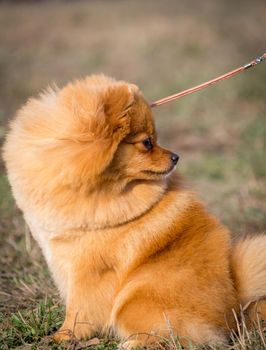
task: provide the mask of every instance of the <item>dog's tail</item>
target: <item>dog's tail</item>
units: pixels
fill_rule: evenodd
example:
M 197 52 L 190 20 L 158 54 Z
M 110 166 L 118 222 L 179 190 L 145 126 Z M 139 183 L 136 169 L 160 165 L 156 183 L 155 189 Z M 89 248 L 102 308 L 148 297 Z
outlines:
M 237 290 L 240 303 L 244 309 L 247 309 L 250 318 L 255 321 L 258 314 L 261 319 L 266 320 L 266 235 L 258 235 L 256 236 L 251 236 L 237 242 L 232 251 L 232 267 L 235 281 L 235 285 Z

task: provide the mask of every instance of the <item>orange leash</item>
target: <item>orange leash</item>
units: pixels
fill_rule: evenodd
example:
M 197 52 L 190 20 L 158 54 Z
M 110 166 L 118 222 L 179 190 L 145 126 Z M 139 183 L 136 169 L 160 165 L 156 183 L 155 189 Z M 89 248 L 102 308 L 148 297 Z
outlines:
M 220 81 L 224 80 L 240 73 L 247 69 L 255 66 L 260 63 L 266 59 L 266 53 L 263 54 L 263 55 L 253 60 L 247 64 L 218 77 L 201 84 L 183 91 L 158 100 L 150 104 L 150 107 L 156 107 L 169 102 L 185 96 L 203 89 Z

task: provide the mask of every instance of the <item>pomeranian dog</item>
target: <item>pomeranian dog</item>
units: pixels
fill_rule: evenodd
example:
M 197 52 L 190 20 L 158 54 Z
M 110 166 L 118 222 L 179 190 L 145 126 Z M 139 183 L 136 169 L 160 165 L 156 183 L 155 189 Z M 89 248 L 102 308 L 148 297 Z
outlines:
M 233 312 L 238 315 L 241 307 L 255 318 L 255 305 L 260 317 L 266 319 L 266 240 L 266 236 L 249 237 L 232 244 L 230 232 L 205 210 L 203 205 L 191 191 L 184 187 L 179 177 L 173 172 L 178 160 L 178 155 L 159 146 L 151 110 L 137 86 L 101 75 L 89 77 L 69 84 L 61 90 L 48 89 L 37 99 L 30 99 L 18 112 L 11 124 L 4 146 L 4 158 L 14 196 L 34 237 L 40 245 L 56 284 L 66 304 L 65 322 L 53 338 L 59 342 L 74 337 L 78 339 L 89 338 L 96 332 L 113 331 L 124 343 L 124 347 L 129 348 L 157 342 L 160 337 L 179 336 L 184 345 L 188 340 L 201 344 L 225 343 L 230 329 L 236 327 Z

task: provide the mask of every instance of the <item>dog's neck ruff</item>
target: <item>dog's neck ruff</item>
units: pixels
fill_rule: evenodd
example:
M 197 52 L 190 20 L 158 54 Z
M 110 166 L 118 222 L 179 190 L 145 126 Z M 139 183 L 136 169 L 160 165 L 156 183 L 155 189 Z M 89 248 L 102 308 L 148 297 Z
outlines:
M 65 203 L 58 204 L 54 198 L 50 198 L 45 207 L 29 207 L 24 211 L 27 222 L 32 221 L 41 229 L 46 231 L 51 238 L 65 233 L 69 230 L 84 230 L 89 231 L 102 230 L 117 227 L 132 221 L 137 218 L 143 215 L 154 207 L 163 198 L 168 186 L 167 182 L 157 181 L 147 183 L 143 181 L 130 186 L 127 190 L 115 196 L 112 192 L 108 193 L 95 192 L 88 196 L 80 196 L 72 193 L 65 197 Z
M 145 182 L 139 183 L 129 186 L 130 188 L 115 196 L 112 192 L 108 193 L 96 193 L 87 199 L 88 203 L 87 209 L 90 214 L 90 221 L 86 221 L 85 226 L 87 229 L 98 230 L 113 228 L 127 223 L 143 215 L 161 200 L 167 188 L 167 183 L 155 182 L 149 183 Z

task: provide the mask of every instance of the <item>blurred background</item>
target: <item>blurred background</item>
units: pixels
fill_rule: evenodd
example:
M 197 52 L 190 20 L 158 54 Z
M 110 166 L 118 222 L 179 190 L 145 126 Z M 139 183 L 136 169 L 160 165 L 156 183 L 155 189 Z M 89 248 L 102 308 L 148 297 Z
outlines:
M 138 84 L 148 100 L 152 101 L 193 86 L 215 77 L 239 66 L 264 53 L 265 47 L 266 2 L 262 0 L 210 0 L 200 1 L 148 0 L 142 1 L 116 0 L 96 1 L 0 1 L 0 141 L 3 142 L 9 121 L 21 105 L 31 96 L 36 96 L 44 88 L 55 83 L 60 87 L 70 80 L 100 72 L 118 78 Z M 153 110 L 161 144 L 180 154 L 177 170 L 186 177 L 188 183 L 208 205 L 209 209 L 236 233 L 263 231 L 266 227 L 266 63 L 262 63 L 254 69 L 202 91 Z M 1 270 L 3 310 L 8 313 L 19 307 L 29 307 L 29 300 L 44 296 L 43 277 L 49 278 L 39 251 L 34 242 L 26 249 L 23 220 L 13 201 L 2 161 L 0 159 L 0 243 L 1 247 L 0 266 L 7 266 Z M 31 287 L 29 292 L 23 287 L 23 283 Z

